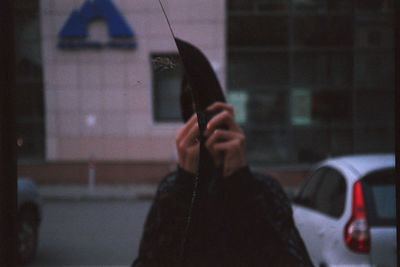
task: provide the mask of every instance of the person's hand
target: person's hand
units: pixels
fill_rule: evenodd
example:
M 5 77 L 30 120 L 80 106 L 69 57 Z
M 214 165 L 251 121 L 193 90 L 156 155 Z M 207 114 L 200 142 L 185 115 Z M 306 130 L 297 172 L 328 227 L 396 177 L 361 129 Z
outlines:
M 178 162 L 180 167 L 186 171 L 194 174 L 197 172 L 199 157 L 199 150 L 200 144 L 198 140 L 199 131 L 196 112 L 184 125 L 178 132 L 176 138 L 176 144 L 178 155 Z
M 208 123 L 204 134 L 207 139 L 205 144 L 213 158 L 216 165 L 220 166 L 222 163 L 224 168 L 223 173 L 224 177 L 229 176 L 246 165 L 246 160 L 245 153 L 246 143 L 245 136 L 242 129 L 237 125 L 234 119 L 234 111 L 232 106 L 221 102 L 217 102 L 206 108 L 209 110 L 222 110 L 218 114 L 213 117 Z M 222 129 L 217 129 L 222 125 L 226 126 L 228 130 Z

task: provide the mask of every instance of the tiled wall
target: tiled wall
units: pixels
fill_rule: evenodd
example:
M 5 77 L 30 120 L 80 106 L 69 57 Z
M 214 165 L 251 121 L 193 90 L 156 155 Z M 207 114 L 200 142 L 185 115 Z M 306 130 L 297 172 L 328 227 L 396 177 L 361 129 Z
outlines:
M 58 34 L 72 10 L 80 8 L 85 0 L 41 0 L 42 61 L 44 66 L 44 84 L 46 116 L 46 144 L 47 160 L 53 161 L 64 160 L 87 160 L 93 153 L 98 160 L 120 160 L 169 161 L 174 153 L 175 134 L 181 124 L 163 124 L 155 123 L 152 118 L 152 95 L 150 53 L 176 51 L 174 44 L 157 0 L 117 0 L 113 1 L 135 33 L 138 45 L 135 50 L 118 50 L 107 48 L 100 50 L 84 50 L 68 51 L 57 48 Z M 225 85 L 225 0 L 162 0 L 172 23 L 176 35 L 197 45 L 204 52 L 215 67 L 222 84 Z M 90 27 L 88 39 L 100 40 L 108 39 L 106 25 L 102 22 L 93 22 Z

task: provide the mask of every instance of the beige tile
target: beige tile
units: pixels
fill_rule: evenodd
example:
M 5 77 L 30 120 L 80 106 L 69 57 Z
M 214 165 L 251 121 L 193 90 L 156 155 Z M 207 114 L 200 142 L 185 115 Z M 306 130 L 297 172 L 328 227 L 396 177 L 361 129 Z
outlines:
M 116 65 L 118 65 L 124 62 L 127 54 L 132 53 L 135 51 L 133 50 L 123 50 L 107 48 L 108 49 L 103 49 L 101 55 L 101 61 L 102 65 L 108 69 L 112 69 Z
M 77 51 L 71 50 L 67 50 L 58 48 L 56 43 L 52 43 L 53 47 L 50 49 L 53 49 L 54 53 L 53 51 L 54 60 L 58 65 L 67 64 L 74 66 L 77 66 L 75 67 L 76 69 L 79 63 Z
M 141 11 L 142 12 L 149 9 L 153 9 L 157 7 L 158 2 L 156 1 L 142 0 L 129 1 L 125 0 L 113 0 L 113 1 L 121 13 L 125 15 L 127 13 L 136 12 Z
M 57 91 L 55 90 L 51 90 L 47 89 L 44 91 L 45 101 L 45 108 L 46 112 L 51 112 L 51 113 L 55 112 L 58 108 L 58 98 Z
M 54 0 L 41 0 L 40 2 L 39 0 L 40 8 L 40 12 L 41 16 L 46 15 L 52 12 L 54 7 L 53 8 Z
M 123 14 L 126 21 L 131 28 L 134 32 L 139 41 L 140 40 L 140 36 L 144 35 L 146 25 L 145 22 L 146 13 L 144 12 L 139 12 L 141 13 L 135 12 L 133 12 L 129 13 Z
M 123 88 L 125 85 L 125 65 L 116 63 L 110 63 L 106 65 L 105 65 L 103 70 L 104 80 L 104 85 L 107 87 L 112 87 Z
M 58 110 L 63 111 L 77 111 L 79 108 L 79 102 L 80 104 L 79 97 L 79 91 L 76 89 L 67 87 L 67 88 L 60 90 L 56 90 L 57 94 L 57 96 Z
M 85 50 L 73 51 L 77 56 L 79 64 L 81 64 L 84 66 L 91 65 L 95 65 L 100 66 L 98 65 L 102 64 L 103 53 L 107 52 L 104 50 L 100 50 L 92 49 L 94 50 L 86 49 Z
M 81 122 L 79 112 L 62 112 L 57 114 L 57 120 L 59 132 L 59 136 L 68 137 L 75 136 L 79 136 L 80 134 Z
M 188 8 L 187 9 L 187 13 L 190 18 L 195 21 L 201 20 L 212 21 L 218 21 L 223 22 L 224 20 L 224 11 L 225 7 L 224 5 L 224 1 L 218 0 L 217 1 L 213 0 L 213 1 L 208 0 L 206 1 L 198 1 L 191 3 L 190 7 Z
M 102 86 L 102 80 L 101 78 L 103 74 L 103 68 L 98 64 L 90 63 L 92 64 L 85 64 L 81 63 L 80 65 L 79 63 L 79 86 L 81 90 L 86 90 L 90 89 L 95 90 L 99 90 Z
M 124 100 L 125 96 L 125 90 L 123 89 L 118 88 L 114 88 L 112 89 L 108 89 L 104 90 L 103 95 L 104 102 L 103 107 L 106 112 L 115 111 L 123 111 L 125 102 Z
M 52 137 L 47 137 L 46 140 L 46 160 L 57 160 L 59 155 L 58 138 Z
M 81 110 L 85 112 L 98 112 L 102 110 L 103 108 L 103 91 L 99 89 L 91 88 L 81 88 L 79 91 L 79 105 Z
M 118 137 L 126 135 L 127 129 L 126 119 L 126 115 L 125 112 L 107 112 L 103 114 L 104 123 L 103 126 L 104 136 L 109 137 Z
M 100 160 L 104 158 L 104 140 L 101 138 L 91 138 L 63 137 L 59 139 L 59 160 L 88 160 L 93 154 L 95 158 Z
M 182 23 L 176 24 L 175 31 L 176 31 L 176 35 L 183 39 L 188 41 L 198 46 L 202 49 L 211 47 L 216 45 L 216 40 L 220 39 L 220 35 L 224 34 L 222 30 L 223 24 L 220 25 L 221 29 L 218 28 L 218 24 L 210 22 L 200 22 L 198 23 L 193 23 L 189 25 Z
M 111 160 L 126 160 L 129 147 L 127 144 L 126 140 L 123 138 L 104 138 L 103 141 L 104 153 L 103 158 Z
M 125 99 L 124 97 L 126 110 L 132 111 L 136 111 L 145 112 L 151 114 L 152 110 L 151 103 L 152 102 L 151 95 L 151 90 L 149 90 L 141 88 L 133 88 L 131 89 L 126 89 L 125 92 Z
M 145 61 L 142 57 L 135 58 L 131 58 L 131 63 L 124 65 L 126 66 L 124 70 L 125 72 L 125 89 L 144 89 L 151 88 L 150 57 L 147 56 Z
M 69 1 L 61 0 L 53 0 L 54 2 L 54 7 L 53 12 L 57 14 L 67 14 L 69 15 L 72 11 L 76 9 L 76 10 L 80 9 L 81 5 L 85 2 L 84 1 L 76 0 L 67 0 Z
M 144 161 L 159 161 L 169 160 L 173 154 L 175 150 L 175 137 L 173 136 L 156 137 L 148 136 L 144 136 L 127 139 L 126 141 L 128 149 L 127 155 L 128 159 Z
M 46 138 L 52 137 L 56 137 L 58 133 L 57 126 L 57 117 L 55 112 L 46 112 L 46 121 L 45 125 L 46 129 Z
M 127 115 L 126 119 L 127 127 L 127 132 L 129 136 L 140 136 L 147 135 L 151 134 L 150 130 L 151 122 L 151 113 L 143 112 L 128 112 Z
M 53 38 L 47 37 L 43 39 L 42 40 L 42 58 L 45 69 L 45 71 L 46 71 L 49 66 L 49 69 L 51 64 L 51 68 L 54 68 L 54 64 L 56 64 L 56 53 L 58 53 L 56 46 L 56 43 L 55 43 Z
M 81 131 L 81 136 L 84 137 L 100 137 L 104 135 L 103 127 L 104 123 L 104 118 L 103 113 L 102 113 L 98 111 L 82 111 L 80 119 Z
M 77 86 L 78 84 L 78 69 L 77 65 L 73 64 L 64 64 L 58 63 L 60 64 L 55 65 L 55 69 L 56 73 L 54 83 L 58 85 L 59 86 L 67 85 L 72 86 Z
M 43 13 L 42 11 L 40 18 L 40 32 L 42 37 L 47 37 L 49 36 L 53 37 L 54 35 L 54 27 L 53 18 L 55 17 L 47 13 Z

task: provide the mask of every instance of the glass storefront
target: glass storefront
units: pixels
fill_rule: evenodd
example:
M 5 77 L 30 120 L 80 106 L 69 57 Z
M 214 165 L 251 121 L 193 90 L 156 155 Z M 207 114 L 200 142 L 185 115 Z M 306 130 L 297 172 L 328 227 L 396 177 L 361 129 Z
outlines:
M 227 19 L 228 54 L 227 71 L 229 92 L 248 94 L 246 105 L 248 115 L 242 125 L 247 135 L 249 162 L 261 166 L 311 163 L 330 156 L 355 153 L 394 152 L 394 48 L 393 29 L 394 5 L 393 1 L 277 1 L 271 0 L 259 1 L 229 0 Z

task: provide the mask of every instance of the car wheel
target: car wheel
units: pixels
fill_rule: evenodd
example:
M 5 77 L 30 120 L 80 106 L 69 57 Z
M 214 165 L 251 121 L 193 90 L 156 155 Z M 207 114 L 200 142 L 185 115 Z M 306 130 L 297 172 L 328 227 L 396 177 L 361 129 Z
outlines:
M 38 226 L 36 221 L 36 217 L 34 211 L 30 210 L 22 210 L 19 218 L 18 229 L 18 259 L 21 264 L 26 264 L 30 262 L 34 259 L 36 253 L 38 238 Z

